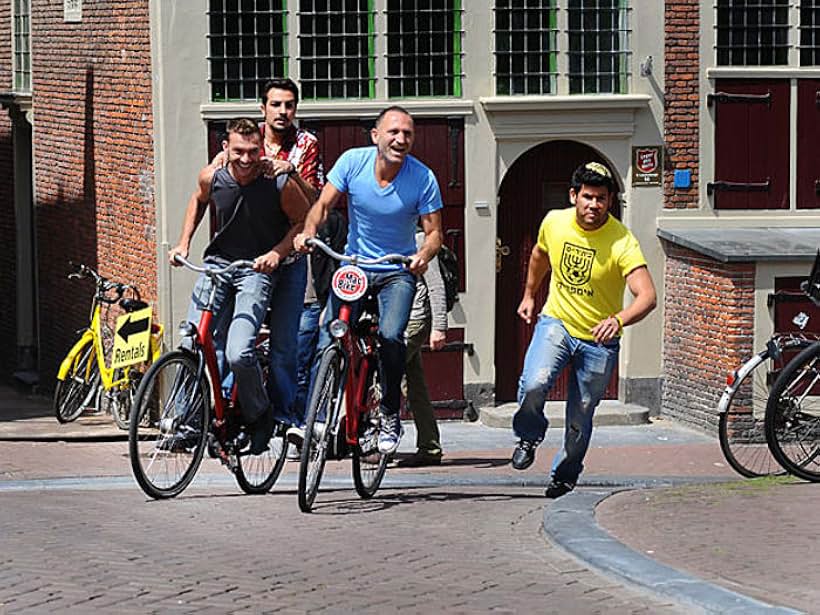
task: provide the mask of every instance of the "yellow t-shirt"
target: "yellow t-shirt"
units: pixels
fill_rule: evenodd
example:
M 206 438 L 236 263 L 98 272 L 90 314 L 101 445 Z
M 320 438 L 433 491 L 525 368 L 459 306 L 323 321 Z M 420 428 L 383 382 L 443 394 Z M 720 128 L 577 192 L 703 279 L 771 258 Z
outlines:
M 622 309 L 626 275 L 646 263 L 637 240 L 622 223 L 610 215 L 604 225 L 593 231 L 583 230 L 576 221 L 576 211 L 574 207 L 549 212 L 542 222 L 538 236 L 538 247 L 548 254 L 552 271 L 548 298 L 543 310 L 544 314 L 561 320 L 571 335 L 584 340 L 593 340 L 591 329 L 601 321 Z

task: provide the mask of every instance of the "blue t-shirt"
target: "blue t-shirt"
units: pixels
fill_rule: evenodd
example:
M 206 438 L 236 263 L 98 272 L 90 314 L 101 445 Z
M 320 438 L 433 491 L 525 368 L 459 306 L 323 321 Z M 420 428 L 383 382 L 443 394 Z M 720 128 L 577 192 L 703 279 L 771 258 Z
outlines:
M 419 215 L 433 213 L 443 207 L 438 183 L 432 171 L 417 159 L 408 154 L 398 173 L 391 183 L 381 188 L 375 179 L 376 146 L 348 149 L 339 158 L 327 176 L 327 180 L 340 191 L 347 193 L 349 226 L 348 241 L 345 252 L 348 256 L 354 254 L 368 258 L 376 258 L 393 252 L 410 257 L 417 252 L 415 234 Z M 396 269 L 398 265 L 385 264 L 362 267 L 375 270 Z

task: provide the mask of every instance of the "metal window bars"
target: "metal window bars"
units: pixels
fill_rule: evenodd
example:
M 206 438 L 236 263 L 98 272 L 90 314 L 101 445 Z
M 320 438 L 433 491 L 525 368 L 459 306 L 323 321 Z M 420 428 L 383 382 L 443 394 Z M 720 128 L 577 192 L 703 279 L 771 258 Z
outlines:
M 31 88 L 31 53 L 30 30 L 30 17 L 31 13 L 30 0 L 14 0 L 13 24 L 14 56 L 13 77 L 14 90 L 20 92 L 29 92 Z
M 495 0 L 495 63 L 496 93 L 500 95 L 527 94 L 531 95 L 555 93 L 557 88 L 557 0 Z
M 787 65 L 790 48 L 789 37 L 790 24 L 789 20 L 790 0 L 718 0 L 715 5 L 716 13 L 717 65 L 753 66 Z
M 570 94 L 610 93 L 621 94 L 627 92 L 630 72 L 630 9 L 626 0 L 569 0 L 567 7 L 568 15 L 568 28 L 569 90 Z
M 448 96 L 460 97 L 462 93 L 462 15 L 461 0 L 388 0 L 386 12 L 386 57 L 387 67 L 386 76 L 388 97 Z
M 373 98 L 375 94 L 375 34 L 373 0 L 300 0 L 298 14 L 300 31 L 298 36 L 299 44 L 300 77 L 303 99 L 342 98 Z
M 800 4 L 799 48 L 800 66 L 815 66 L 820 65 L 820 0 L 802 0 Z
M 209 31 L 208 35 L 211 100 L 216 101 L 257 100 L 259 93 L 259 88 L 267 79 L 287 76 L 287 53 L 286 0 L 209 0 Z

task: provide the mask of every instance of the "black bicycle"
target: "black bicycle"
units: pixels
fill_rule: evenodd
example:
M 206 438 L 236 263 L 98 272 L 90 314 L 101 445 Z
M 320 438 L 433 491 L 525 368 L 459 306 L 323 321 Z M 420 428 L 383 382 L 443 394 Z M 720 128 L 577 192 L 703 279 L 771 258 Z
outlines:
M 768 399 L 765 417 L 765 430 L 767 443 L 772 454 L 785 470 L 794 475 L 808 481 L 820 482 L 820 340 L 806 348 L 787 364 L 775 381 Z M 820 308 L 820 251 L 818 251 L 810 278 L 801 284 L 801 290 Z

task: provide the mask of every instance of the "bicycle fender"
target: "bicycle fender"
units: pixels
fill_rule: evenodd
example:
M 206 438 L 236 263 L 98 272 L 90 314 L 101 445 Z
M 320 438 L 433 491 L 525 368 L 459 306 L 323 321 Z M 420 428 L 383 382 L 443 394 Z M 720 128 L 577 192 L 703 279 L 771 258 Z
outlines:
M 162 354 L 162 343 L 164 332 L 164 328 L 162 324 L 156 323 L 152 323 L 152 328 L 150 338 L 150 342 L 151 362 L 156 362 Z
M 762 362 L 768 358 L 767 351 L 763 351 L 755 355 L 748 360 L 738 369 L 732 385 L 727 385 L 720 399 L 718 406 L 718 414 L 725 413 L 732 397 L 748 374 L 752 371 Z
M 63 360 L 58 370 L 57 377 L 58 380 L 64 380 L 74 362 L 86 345 L 93 342 L 93 335 L 91 329 L 86 329 L 80 338 L 69 351 Z

